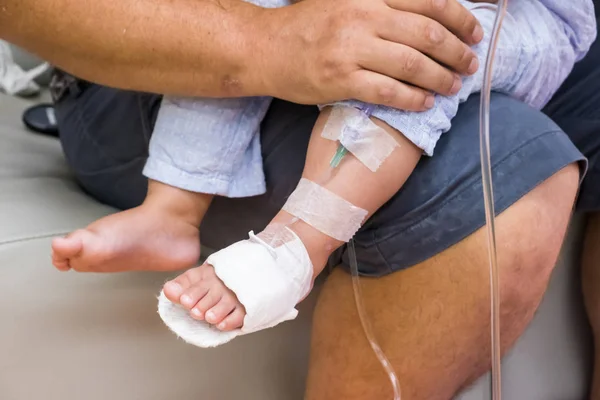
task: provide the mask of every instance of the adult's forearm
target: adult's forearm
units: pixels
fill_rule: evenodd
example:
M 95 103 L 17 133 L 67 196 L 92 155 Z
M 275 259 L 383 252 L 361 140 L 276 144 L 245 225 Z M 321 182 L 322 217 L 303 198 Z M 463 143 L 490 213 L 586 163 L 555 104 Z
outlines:
M 110 86 L 127 89 L 192 96 L 211 96 L 220 97 L 254 95 L 257 90 L 253 77 L 251 49 L 259 31 L 251 23 L 262 9 L 237 0 L 140 0 L 124 1 L 102 0 L 0 0 L 0 36 L 35 53 L 57 66 L 82 78 Z
M 479 42 L 484 35 L 474 17 L 455 0 L 440 2 L 426 1 L 354 0 L 334 1 L 310 0 L 278 9 L 266 9 L 236 0 L 0 0 L 0 36 L 33 51 L 54 64 L 80 77 L 111 86 L 176 95 L 209 97 L 270 96 L 305 104 L 317 104 L 352 98 L 367 102 L 411 110 L 423 110 L 430 91 L 448 95 L 458 74 L 473 74 L 477 68 L 474 55 L 467 45 Z

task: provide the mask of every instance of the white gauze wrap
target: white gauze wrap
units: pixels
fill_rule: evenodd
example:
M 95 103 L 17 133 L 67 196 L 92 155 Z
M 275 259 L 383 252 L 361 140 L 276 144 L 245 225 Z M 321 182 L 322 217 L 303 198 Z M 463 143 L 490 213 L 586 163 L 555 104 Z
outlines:
M 343 242 L 348 242 L 359 229 L 368 214 L 366 210 L 359 208 L 332 192 L 307 179 L 302 178 L 299 183 L 297 188 L 290 196 L 283 207 L 283 210 L 302 220 L 326 235 Z
M 366 114 L 357 108 L 344 106 L 334 106 L 331 111 L 324 128 L 321 136 L 329 140 L 338 141 L 351 153 L 368 168 L 374 173 L 399 144 L 396 141 L 390 134 L 370 120 Z
M 162 291 L 159 297 L 158 313 L 167 326 L 186 342 L 201 347 L 214 347 L 228 342 L 238 336 L 273 327 L 282 322 L 295 319 L 298 313 L 295 307 L 309 292 L 312 286 L 313 267 L 305 247 L 299 237 L 288 228 L 284 228 L 285 241 L 280 246 L 272 247 L 251 232 L 248 240 L 241 241 L 209 256 L 206 263 L 213 266 L 218 277 L 237 297 L 240 302 L 244 305 L 246 312 L 242 328 L 227 332 L 221 331 L 204 321 L 198 321 L 190 316 L 189 311 L 167 299 Z

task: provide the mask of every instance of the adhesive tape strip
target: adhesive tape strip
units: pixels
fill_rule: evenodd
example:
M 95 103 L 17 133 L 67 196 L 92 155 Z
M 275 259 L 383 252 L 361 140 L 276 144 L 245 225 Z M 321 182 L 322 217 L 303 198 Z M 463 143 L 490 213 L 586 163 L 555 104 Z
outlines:
M 307 179 L 303 178 L 300 181 L 296 190 L 292 193 L 283 207 L 283 210 L 302 220 L 323 233 L 337 240 L 344 242 L 348 242 L 359 229 L 368 214 L 366 210 L 359 208 L 332 192 Z
M 371 121 L 365 113 L 353 107 L 341 106 L 334 106 L 332 109 L 324 128 L 321 136 L 329 140 L 338 141 L 363 164 L 373 172 L 376 172 L 384 161 L 393 151 L 399 145 L 393 137 L 383 129 Z

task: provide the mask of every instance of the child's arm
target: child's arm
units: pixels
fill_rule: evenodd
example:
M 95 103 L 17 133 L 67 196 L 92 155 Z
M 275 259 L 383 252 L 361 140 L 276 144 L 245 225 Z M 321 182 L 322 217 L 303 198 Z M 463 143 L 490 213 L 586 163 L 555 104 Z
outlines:
M 575 62 L 583 58 L 596 36 L 596 25 L 592 0 L 575 0 L 567 2 L 560 0 L 508 0 L 508 12 L 504 20 L 502 32 L 498 44 L 493 72 L 493 86 L 494 90 L 506 93 L 539 109 L 545 105 L 569 74 Z M 481 90 L 486 55 L 497 9 L 496 5 L 461 1 L 465 7 L 469 8 L 481 22 L 485 32 L 484 41 L 473 48 L 479 56 L 481 68 L 474 76 L 463 78 L 463 87 L 457 95 L 450 97 L 436 96 L 436 104 L 434 108 L 421 113 L 407 112 L 384 107 L 376 107 L 372 115 L 400 131 L 410 140 L 430 156 L 441 134 L 450 128 L 452 119 L 456 114 L 459 103 L 465 101 L 469 95 Z M 344 104 L 360 107 L 362 103 L 351 101 Z

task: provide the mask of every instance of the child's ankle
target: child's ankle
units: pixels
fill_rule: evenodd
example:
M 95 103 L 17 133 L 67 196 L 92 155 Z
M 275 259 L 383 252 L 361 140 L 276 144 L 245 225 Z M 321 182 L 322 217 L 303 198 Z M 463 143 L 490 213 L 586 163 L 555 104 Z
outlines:
M 291 228 L 302 240 L 309 254 L 314 267 L 320 272 L 327 263 L 329 258 L 334 251 L 344 244 L 323 234 L 311 226 L 302 222 L 294 224 Z
M 289 227 L 303 242 L 308 252 L 314 267 L 317 273 L 325 266 L 330 256 L 339 247 L 344 244 L 322 233 L 313 227 L 301 220 L 291 223 L 295 218 L 283 211 L 271 222 L 270 227 L 275 230 L 279 229 L 283 226 Z M 268 226 L 266 231 L 270 230 Z
M 147 195 L 144 201 L 143 206 L 157 209 L 161 212 L 169 214 L 176 218 L 180 218 L 198 228 L 212 200 L 213 196 L 208 194 L 192 192 L 181 189 L 158 182 L 150 180 Z

